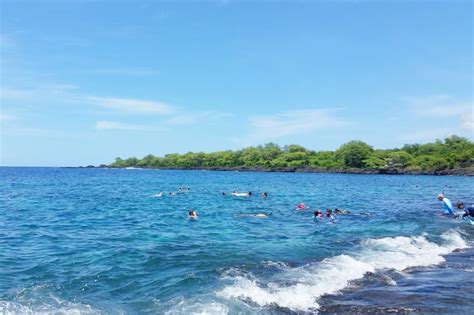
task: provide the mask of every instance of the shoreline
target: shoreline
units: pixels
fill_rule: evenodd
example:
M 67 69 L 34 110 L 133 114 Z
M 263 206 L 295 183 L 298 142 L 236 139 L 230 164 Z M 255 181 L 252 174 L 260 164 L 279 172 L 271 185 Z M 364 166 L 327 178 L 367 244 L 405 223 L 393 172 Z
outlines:
M 320 168 L 298 167 L 276 168 L 242 167 L 132 167 L 132 169 L 143 169 L 166 170 L 192 170 L 232 172 L 252 172 L 273 173 L 277 172 L 284 173 L 311 173 L 334 174 L 349 174 L 372 175 L 419 175 L 442 176 L 474 176 L 474 170 L 461 168 L 455 169 L 449 169 L 437 171 L 421 171 L 401 169 L 358 169 L 354 168 L 348 169 L 330 169 Z M 104 165 L 97 166 L 89 165 L 88 166 L 66 167 L 67 168 L 95 168 L 118 169 L 130 169 L 130 167 L 119 167 Z

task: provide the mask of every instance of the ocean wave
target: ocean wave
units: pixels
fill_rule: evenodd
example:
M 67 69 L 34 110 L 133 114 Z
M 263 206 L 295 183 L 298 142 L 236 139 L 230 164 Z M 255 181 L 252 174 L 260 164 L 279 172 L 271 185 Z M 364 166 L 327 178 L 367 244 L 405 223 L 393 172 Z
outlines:
M 39 284 L 34 286 L 17 290 L 12 299 L 0 300 L 0 314 L 5 315 L 43 315 L 50 314 L 73 315 L 90 315 L 103 314 L 103 312 L 89 305 L 74 301 L 74 302 L 68 301 L 60 298 L 53 293 L 54 286 L 47 284 Z
M 301 267 L 293 268 L 286 268 L 276 275 L 274 279 L 269 281 L 257 278 L 251 274 L 228 274 L 223 276 L 223 281 L 232 281 L 229 285 L 217 292 L 218 296 L 225 299 L 238 300 L 251 304 L 260 306 L 285 308 L 294 311 L 314 311 L 319 309 L 318 299 L 324 295 L 337 293 L 350 285 L 352 281 L 363 278 L 367 273 L 373 273 L 385 270 L 394 270 L 401 271 L 408 268 L 437 265 L 445 261 L 444 256 L 457 249 L 468 248 L 467 244 L 458 232 L 451 230 L 441 235 L 442 241 L 438 244 L 428 240 L 426 235 L 411 237 L 388 237 L 363 241 L 359 249 L 352 253 L 335 256 L 316 263 L 311 263 Z
M 203 315 L 224 315 L 229 314 L 229 310 L 228 306 L 222 303 L 214 302 L 207 302 L 209 303 L 194 301 L 186 301 L 182 300 L 174 305 L 173 305 L 172 309 L 165 312 L 164 314 L 169 315 L 176 315 L 181 314 L 192 315 L 196 314 Z
M 22 303 L 10 301 L 0 301 L 0 314 L 5 315 L 45 315 L 50 314 L 73 315 L 98 315 L 103 313 L 90 307 L 92 306 L 81 304 L 62 301 L 56 304 L 49 304 L 43 303 L 35 305 L 28 303 Z

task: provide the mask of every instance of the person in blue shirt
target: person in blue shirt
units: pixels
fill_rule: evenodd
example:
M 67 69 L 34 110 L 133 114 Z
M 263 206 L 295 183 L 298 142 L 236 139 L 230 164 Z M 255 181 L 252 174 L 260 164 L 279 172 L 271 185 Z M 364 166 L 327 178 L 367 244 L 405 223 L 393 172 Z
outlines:
M 442 194 L 439 194 L 437 197 L 438 200 L 443 202 L 444 205 L 443 212 L 444 215 L 453 215 L 454 213 L 453 205 L 452 205 L 451 201 Z
M 474 205 L 472 205 L 465 207 L 464 203 L 462 201 L 458 201 L 455 206 L 459 209 L 464 211 L 462 214 L 462 218 L 465 220 L 467 220 L 471 218 L 466 218 L 469 216 L 474 218 Z

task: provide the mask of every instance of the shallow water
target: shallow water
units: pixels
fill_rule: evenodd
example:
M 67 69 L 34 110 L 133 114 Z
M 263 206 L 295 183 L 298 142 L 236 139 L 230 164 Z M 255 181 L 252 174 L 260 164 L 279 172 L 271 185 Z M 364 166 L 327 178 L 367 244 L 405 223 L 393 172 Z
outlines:
M 0 168 L 0 313 L 60 313 L 109 314 L 272 313 L 381 313 L 396 311 L 401 313 L 472 312 L 474 305 L 474 254 L 471 248 L 474 234 L 474 227 L 464 222 L 439 216 L 442 206 L 434 197 L 442 191 L 452 200 L 473 201 L 474 179 L 466 177 L 401 176 L 188 171 L 39 168 Z M 314 222 L 311 211 L 316 208 L 337 207 L 351 210 L 351 215 L 339 216 L 335 224 Z M 221 191 L 254 191 L 252 198 L 222 196 Z M 199 212 L 199 220 L 189 220 L 186 216 L 189 207 Z M 295 204 L 303 201 L 312 208 L 307 211 L 295 211 Z M 171 196 L 167 193 L 189 185 L 191 191 Z M 258 218 L 247 215 L 261 212 L 271 213 L 270 218 Z M 270 194 L 265 200 L 257 195 L 263 190 Z M 166 194 L 160 198 L 152 197 L 161 190 Z

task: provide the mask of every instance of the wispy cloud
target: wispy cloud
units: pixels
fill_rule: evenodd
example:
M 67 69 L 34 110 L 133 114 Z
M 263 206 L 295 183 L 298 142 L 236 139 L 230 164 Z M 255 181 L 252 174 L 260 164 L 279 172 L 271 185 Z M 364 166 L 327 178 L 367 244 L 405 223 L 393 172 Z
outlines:
M 10 99 L 27 98 L 32 96 L 33 94 L 33 90 L 26 89 L 6 88 L 0 88 L 0 98 L 5 99 Z
M 95 75 L 102 75 L 106 76 L 111 75 L 117 76 L 115 75 L 126 76 L 151 76 L 158 75 L 161 73 L 158 71 L 153 69 L 145 68 L 136 68 L 133 67 L 129 68 L 109 68 L 95 69 L 83 71 L 80 72 Z
M 409 133 L 403 134 L 398 138 L 402 141 L 407 143 L 420 142 L 434 141 L 436 139 L 443 139 L 453 135 L 452 129 L 447 128 L 432 128 L 428 129 L 413 131 Z
M 438 118 L 454 117 L 458 119 L 458 124 L 463 130 L 474 131 L 474 105 L 472 101 L 459 101 L 445 94 L 439 94 L 437 95 L 432 95 L 424 97 L 414 97 L 404 98 L 408 103 L 414 113 L 420 117 L 440 117 Z
M 474 111 L 471 110 L 471 112 L 461 118 L 461 127 L 466 130 L 473 132 L 474 132 Z
M 146 128 L 145 126 L 129 124 L 119 122 L 109 121 L 97 121 L 95 125 L 95 129 L 100 130 L 145 130 Z
M 15 120 L 16 118 L 16 117 L 9 115 L 5 114 L 1 114 L 0 112 L 0 121 L 2 121 Z
M 90 102 L 102 107 L 132 113 L 136 113 L 140 114 L 149 113 L 160 114 L 164 115 L 171 114 L 175 112 L 175 108 L 168 104 L 160 102 L 154 101 L 134 99 L 130 99 L 109 97 L 102 97 L 90 96 L 86 98 Z
M 18 88 L 4 87 L 0 88 L 0 98 L 5 99 L 23 99 L 27 98 L 42 99 L 52 97 L 59 95 L 70 94 L 79 89 L 79 87 L 74 85 L 61 83 L 56 83 L 54 84 L 42 85 L 31 88 Z
M 200 122 L 214 120 L 220 120 L 232 117 L 233 114 L 221 112 L 211 111 L 205 111 L 207 112 L 195 113 L 180 113 L 169 119 L 165 123 L 168 125 L 187 125 L 194 124 Z
M 164 127 L 158 126 L 154 126 L 138 124 L 132 124 L 114 121 L 111 121 L 104 120 L 100 121 L 95 122 L 95 129 L 100 131 L 113 130 L 136 131 L 152 131 L 163 132 L 168 131 L 168 129 Z
M 349 123 L 335 116 L 336 109 L 306 109 L 304 110 L 293 110 L 275 115 L 251 117 L 250 119 L 250 123 L 254 130 L 251 136 L 259 140 L 269 140 L 287 136 L 306 133 L 318 129 L 340 127 Z

